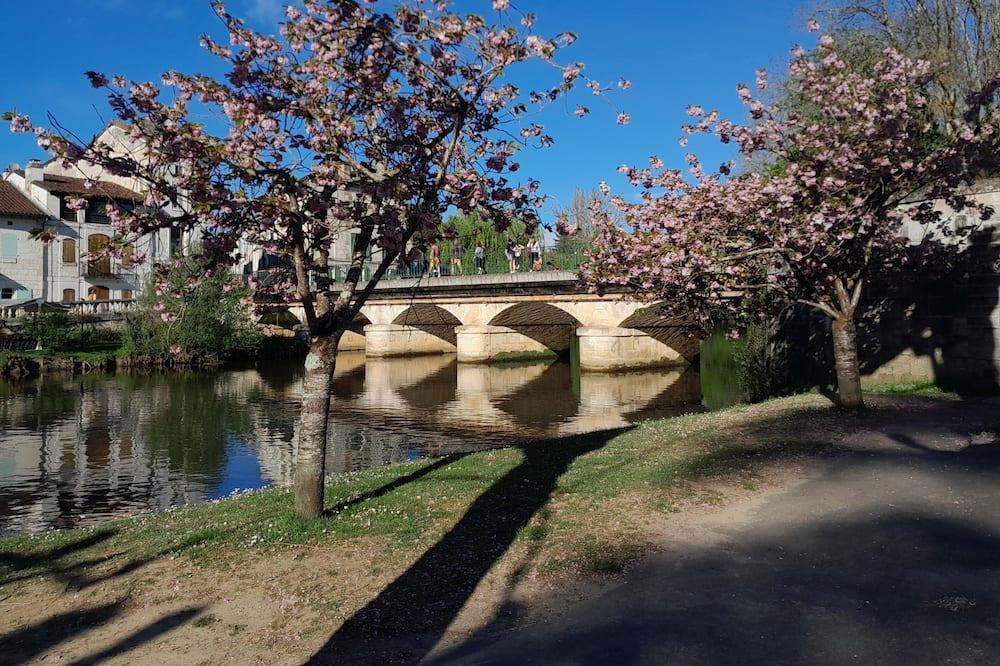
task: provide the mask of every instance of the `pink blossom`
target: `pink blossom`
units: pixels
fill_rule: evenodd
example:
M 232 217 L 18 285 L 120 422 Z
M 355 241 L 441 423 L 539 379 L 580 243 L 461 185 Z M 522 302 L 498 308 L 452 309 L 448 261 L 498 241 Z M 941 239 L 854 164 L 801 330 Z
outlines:
M 625 113 L 619 113 L 617 117 L 617 124 L 622 125 L 628 125 L 631 119 L 629 114 Z
M 168 312 L 164 312 L 161 315 L 161 320 L 168 324 L 176 321 L 177 317 L 173 314 Z
M 177 344 L 172 344 L 169 349 L 170 353 L 175 356 L 181 354 L 182 350 L 181 346 Z
M 12 114 L 10 118 L 10 128 L 13 133 L 24 133 L 33 131 L 33 126 L 29 117 L 22 115 Z
M 818 20 L 814 17 L 810 17 L 807 22 L 807 27 L 810 32 L 817 32 L 820 28 L 820 24 Z

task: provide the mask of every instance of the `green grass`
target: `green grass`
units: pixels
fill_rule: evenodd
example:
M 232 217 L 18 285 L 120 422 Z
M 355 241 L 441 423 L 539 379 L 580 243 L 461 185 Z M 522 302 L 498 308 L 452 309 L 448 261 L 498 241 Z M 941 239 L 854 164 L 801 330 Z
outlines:
M 864 393 L 876 395 L 926 397 L 942 399 L 959 399 L 959 395 L 941 388 L 933 382 L 927 381 L 923 382 L 895 383 L 878 384 L 864 387 Z
M 44 349 L 14 352 L 6 352 L 0 353 L 0 365 L 4 364 L 11 358 L 21 357 L 41 361 L 48 359 L 78 361 L 93 364 L 105 363 L 122 356 L 121 345 L 116 341 L 104 342 L 90 343 L 75 349 L 61 350 Z

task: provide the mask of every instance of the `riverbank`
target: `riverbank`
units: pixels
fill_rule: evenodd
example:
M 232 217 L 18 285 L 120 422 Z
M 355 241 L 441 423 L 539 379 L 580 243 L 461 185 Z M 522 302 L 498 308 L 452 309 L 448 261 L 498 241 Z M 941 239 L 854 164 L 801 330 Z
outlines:
M 113 372 L 119 370 L 196 369 L 214 369 L 226 364 L 245 363 L 254 360 L 296 359 L 304 354 L 300 344 L 287 338 L 264 339 L 256 352 L 223 358 L 186 354 L 169 354 L 151 355 L 133 354 L 116 343 L 90 346 L 86 349 L 77 349 L 65 351 L 49 350 L 38 350 L 11 352 L 0 352 L 0 378 L 18 379 L 48 373 L 64 373 L 81 374 L 95 372 Z
M 55 656 L 63 658 L 134 659 L 152 650 L 164 660 L 200 659 L 207 663 L 280 659 L 297 664 L 326 644 L 328 650 L 348 645 L 352 656 L 362 655 L 369 639 L 386 655 L 406 660 L 423 653 L 440 640 L 454 641 L 488 621 L 504 626 L 524 619 L 511 609 L 543 606 L 552 593 L 585 595 L 622 571 L 697 514 L 779 484 L 802 461 L 830 451 L 855 430 L 888 419 L 902 424 L 935 400 L 905 397 L 872 397 L 873 409 L 863 415 L 839 414 L 820 396 L 805 395 L 717 412 L 644 422 L 633 428 L 342 475 L 331 479 L 326 493 L 332 516 L 315 522 L 296 519 L 288 490 L 262 491 L 218 502 L 108 524 L 103 527 L 0 540 L 0 603 L 4 653 L 22 660 Z

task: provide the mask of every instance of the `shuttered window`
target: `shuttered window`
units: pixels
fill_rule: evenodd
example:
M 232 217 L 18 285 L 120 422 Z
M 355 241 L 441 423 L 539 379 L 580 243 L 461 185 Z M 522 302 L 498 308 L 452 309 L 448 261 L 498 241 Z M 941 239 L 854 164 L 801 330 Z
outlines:
M 77 257 L 77 252 L 76 241 L 72 239 L 65 239 L 62 243 L 62 262 L 69 264 L 76 263 Z
M 4 259 L 16 259 L 18 255 L 18 247 L 17 236 L 13 234 L 2 234 L 0 237 L 0 256 Z

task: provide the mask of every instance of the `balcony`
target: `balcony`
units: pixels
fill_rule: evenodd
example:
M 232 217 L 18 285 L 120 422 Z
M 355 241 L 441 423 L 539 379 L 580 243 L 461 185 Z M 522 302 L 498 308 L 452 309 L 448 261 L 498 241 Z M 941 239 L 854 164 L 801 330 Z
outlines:
M 126 280 L 133 279 L 136 275 L 134 266 L 123 266 L 119 264 L 113 263 L 108 259 L 103 259 L 97 261 L 85 263 L 83 271 L 84 277 L 94 279 L 111 279 Z

